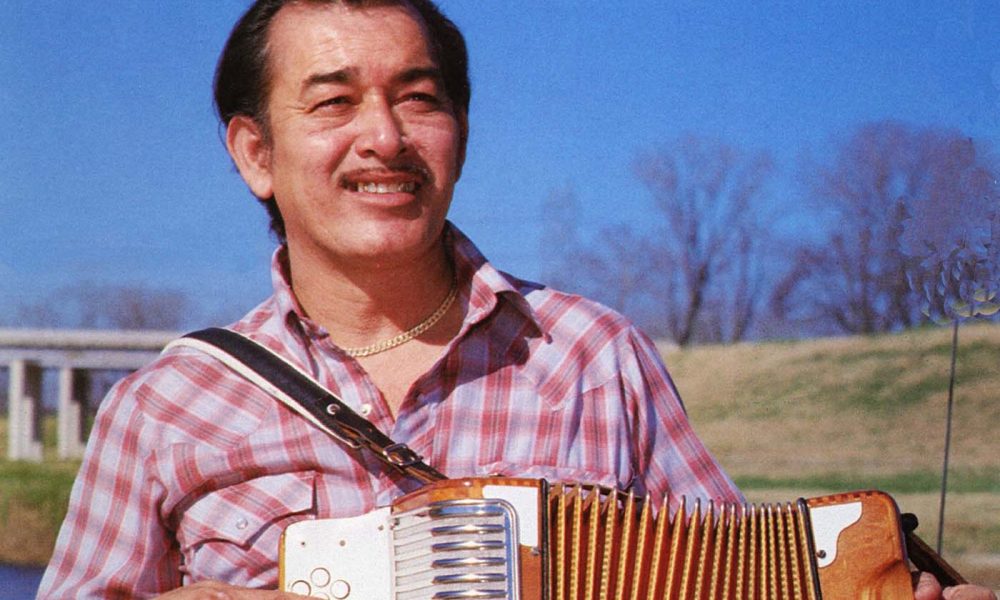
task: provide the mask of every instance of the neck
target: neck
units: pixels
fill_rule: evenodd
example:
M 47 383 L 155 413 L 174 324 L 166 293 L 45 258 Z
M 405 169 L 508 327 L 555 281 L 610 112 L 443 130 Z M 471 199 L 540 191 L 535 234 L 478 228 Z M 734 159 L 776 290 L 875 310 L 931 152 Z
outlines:
M 327 330 L 333 342 L 342 347 L 364 346 L 396 335 L 423 321 L 438 308 L 447 295 L 453 282 L 453 271 L 441 239 L 425 252 L 415 257 L 396 262 L 345 260 L 346 265 L 327 259 L 322 259 L 289 245 L 289 256 L 292 287 L 300 304 L 308 316 Z

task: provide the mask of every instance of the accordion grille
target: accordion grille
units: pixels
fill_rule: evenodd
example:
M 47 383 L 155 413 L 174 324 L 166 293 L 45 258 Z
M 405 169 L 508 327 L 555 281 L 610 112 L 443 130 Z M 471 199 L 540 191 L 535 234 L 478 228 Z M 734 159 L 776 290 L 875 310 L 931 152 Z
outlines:
M 810 555 L 805 508 L 797 504 L 767 505 L 680 505 L 672 515 L 667 502 L 656 512 L 650 502 L 622 492 L 590 486 L 552 485 L 548 499 L 549 546 L 552 550 L 546 567 L 551 600 L 667 600 L 678 599 L 817 600 L 818 584 Z
M 478 499 L 464 499 L 433 503 L 425 507 L 397 515 L 393 520 L 396 600 L 468 599 L 517 598 L 516 539 L 516 514 L 508 504 L 500 500 Z

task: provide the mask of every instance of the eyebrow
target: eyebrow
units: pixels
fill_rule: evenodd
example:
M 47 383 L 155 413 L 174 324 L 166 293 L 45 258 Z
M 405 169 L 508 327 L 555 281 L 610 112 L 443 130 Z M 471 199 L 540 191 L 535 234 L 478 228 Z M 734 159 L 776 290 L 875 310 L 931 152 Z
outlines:
M 410 83 L 424 79 L 430 79 L 438 83 L 443 83 L 443 76 L 441 70 L 436 67 L 416 67 L 403 72 L 397 79 L 402 83 Z
M 313 74 L 307 77 L 302 85 L 302 92 L 314 87 L 329 84 L 346 84 L 357 78 L 359 71 L 356 67 L 348 67 L 333 71 Z M 439 84 L 443 84 L 443 77 L 440 69 L 436 67 L 415 67 L 406 70 L 395 77 L 396 82 L 405 84 L 429 78 Z
M 306 78 L 302 85 L 302 92 L 314 87 L 327 84 L 341 84 L 348 83 L 357 76 L 358 69 L 351 67 L 329 72 L 319 73 L 313 74 Z

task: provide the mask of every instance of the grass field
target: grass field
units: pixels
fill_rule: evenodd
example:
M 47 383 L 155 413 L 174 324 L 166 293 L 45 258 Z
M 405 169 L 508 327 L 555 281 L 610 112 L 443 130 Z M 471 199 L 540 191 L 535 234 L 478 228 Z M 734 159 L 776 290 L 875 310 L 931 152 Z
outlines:
M 922 522 L 918 531 L 932 546 L 936 538 L 939 490 L 950 355 L 950 328 L 932 328 L 895 335 L 664 350 L 665 358 L 697 432 L 753 502 L 782 502 L 832 492 L 876 488 L 892 493 L 903 511 L 915 513 Z M 963 325 L 960 334 L 952 452 L 944 543 L 945 557 L 971 579 L 1000 590 L 1000 358 L 1000 325 Z M 76 464 L 55 462 L 36 466 L 0 462 L 0 562 L 44 562 L 51 547 Z M 0 447 L 6 448 L 5 425 L 0 419 Z M 51 425 L 46 426 L 46 445 L 53 446 Z
M 698 434 L 753 502 L 776 502 L 840 491 L 875 488 L 893 493 L 902 511 L 917 514 L 921 524 L 918 531 L 933 547 L 936 537 L 950 357 L 951 328 L 933 328 L 893 335 L 667 350 L 663 354 Z M 960 327 L 951 461 L 943 550 L 944 556 L 970 578 L 1000 590 L 1000 325 L 976 324 Z
M 58 529 L 65 512 L 71 486 L 77 470 L 77 464 L 69 462 L 52 462 L 41 465 L 2 461 L 0 465 L 0 563 L 35 565 L 46 563 L 53 547 Z

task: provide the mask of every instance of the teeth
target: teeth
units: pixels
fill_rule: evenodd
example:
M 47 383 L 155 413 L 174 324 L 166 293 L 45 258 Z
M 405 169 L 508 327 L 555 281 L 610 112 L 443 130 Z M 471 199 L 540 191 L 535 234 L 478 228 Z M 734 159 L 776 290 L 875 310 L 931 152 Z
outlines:
M 385 194 L 386 193 L 401 193 L 399 192 L 410 193 L 416 190 L 416 183 L 410 182 L 392 184 L 368 182 L 369 183 L 358 183 L 356 188 L 358 192 Z

